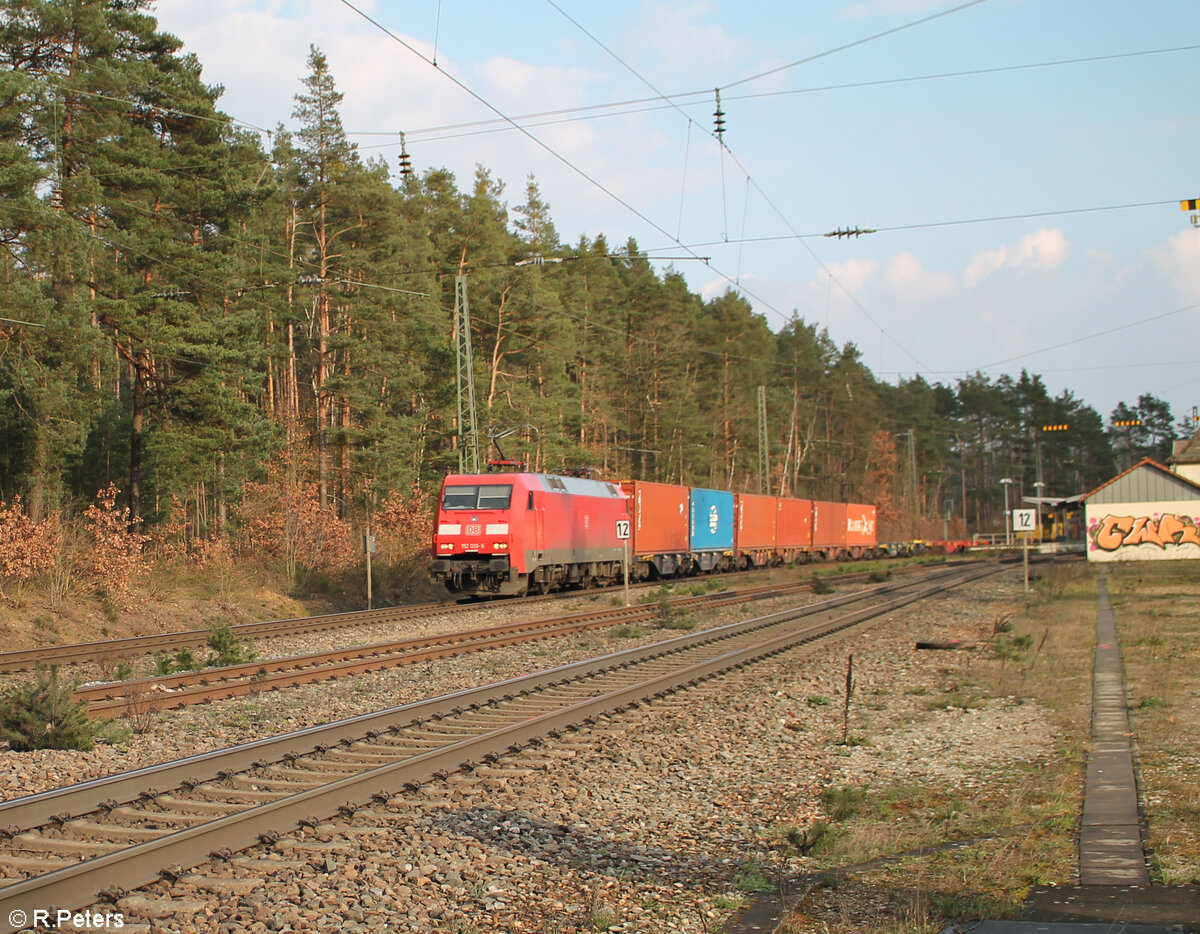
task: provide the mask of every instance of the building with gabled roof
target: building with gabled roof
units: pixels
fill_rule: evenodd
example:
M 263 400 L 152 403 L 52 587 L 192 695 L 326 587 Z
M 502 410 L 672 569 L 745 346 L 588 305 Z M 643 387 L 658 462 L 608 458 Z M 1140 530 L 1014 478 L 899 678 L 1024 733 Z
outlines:
M 1180 476 L 1200 484 L 1200 432 L 1190 439 L 1175 441 L 1172 455 L 1168 460 L 1168 465 Z
M 1172 560 L 1200 558 L 1200 482 L 1173 471 L 1163 464 L 1147 458 L 1080 498 L 1084 505 L 1088 543 L 1087 552 L 1089 561 L 1105 562 L 1133 560 Z

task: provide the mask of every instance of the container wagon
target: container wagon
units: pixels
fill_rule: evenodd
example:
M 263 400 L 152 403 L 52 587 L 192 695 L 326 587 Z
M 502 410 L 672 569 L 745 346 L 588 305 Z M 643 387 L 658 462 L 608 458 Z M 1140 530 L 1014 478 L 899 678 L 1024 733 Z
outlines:
M 689 494 L 689 543 L 693 572 L 704 572 L 732 570 L 734 565 L 735 496 L 731 492 L 693 487 Z
M 744 570 L 753 567 L 765 567 L 777 562 L 776 545 L 779 502 L 776 497 L 751 494 L 736 494 L 735 499 L 736 526 L 735 531 L 735 551 L 739 567 Z
M 848 557 L 856 559 L 867 557 L 873 557 L 878 554 L 876 538 L 876 509 L 875 505 L 859 504 L 846 504 L 845 536 L 845 548 Z
M 813 560 L 813 525 L 814 501 L 781 497 L 777 501 L 777 523 L 776 556 L 779 563 L 804 563 Z
M 846 504 L 822 501 L 814 501 L 812 519 L 812 554 L 824 560 L 845 558 L 846 538 Z
M 630 481 L 622 484 L 622 488 L 629 501 L 629 513 L 632 529 L 632 562 L 630 570 L 631 581 L 682 575 L 691 572 L 692 561 L 689 545 L 689 487 L 645 481 Z

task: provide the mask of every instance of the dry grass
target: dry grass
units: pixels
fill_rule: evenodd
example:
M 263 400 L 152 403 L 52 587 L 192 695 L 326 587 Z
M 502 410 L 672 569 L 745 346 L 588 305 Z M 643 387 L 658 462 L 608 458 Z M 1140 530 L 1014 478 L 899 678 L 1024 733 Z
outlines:
M 1108 587 L 1113 603 L 1124 659 L 1129 701 L 1156 880 L 1165 884 L 1200 883 L 1200 800 L 1196 777 L 1200 772 L 1200 633 L 1200 586 L 1194 561 L 1165 561 L 1114 566 L 1108 573 Z
M 785 933 L 848 934 L 865 930 L 906 934 L 940 930 L 946 921 L 963 918 L 1016 916 L 1031 885 L 1073 882 L 1090 709 L 1091 672 L 1097 604 L 1094 573 L 1081 561 L 1047 570 L 1028 600 L 976 621 L 974 637 L 991 645 L 983 652 L 945 652 L 940 684 L 910 689 L 909 694 L 928 692 L 928 715 L 933 717 L 949 697 L 968 697 L 994 711 L 1037 705 L 1054 725 L 1054 748 L 1035 763 L 1010 763 L 984 769 L 965 783 L 953 775 L 916 785 L 870 788 L 856 814 L 834 824 L 814 853 L 817 869 L 832 869 L 892 856 L 883 866 L 845 876 L 812 892 L 795 911 Z M 905 856 L 915 849 L 983 837 L 959 848 Z

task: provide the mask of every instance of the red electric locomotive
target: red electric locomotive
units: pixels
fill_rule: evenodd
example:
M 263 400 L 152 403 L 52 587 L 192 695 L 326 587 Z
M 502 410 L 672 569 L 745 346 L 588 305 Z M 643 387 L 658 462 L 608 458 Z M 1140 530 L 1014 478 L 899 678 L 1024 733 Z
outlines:
M 617 537 L 617 522 L 629 520 L 626 497 L 616 484 L 588 479 L 530 473 L 493 473 L 478 475 L 450 475 L 443 483 L 433 540 L 432 580 L 441 582 L 453 593 L 465 595 L 511 595 L 543 592 L 564 587 L 583 587 L 620 581 L 622 572 L 623 544 Z

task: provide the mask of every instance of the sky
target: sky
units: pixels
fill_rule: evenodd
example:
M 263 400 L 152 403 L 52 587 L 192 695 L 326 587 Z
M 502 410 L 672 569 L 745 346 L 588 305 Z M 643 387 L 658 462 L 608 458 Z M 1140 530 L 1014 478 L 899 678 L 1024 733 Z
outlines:
M 921 377 L 950 385 L 968 374 L 1038 373 L 1052 396 L 1068 390 L 1104 415 L 1147 392 L 1168 402 L 1177 421 L 1200 404 L 1200 232 L 1178 202 L 1200 196 L 1200 2 L 1179 0 L 608 0 L 602 3 L 561 0 L 158 0 L 151 11 L 202 63 L 206 82 L 225 87 L 218 106 L 237 120 L 263 130 L 297 126 L 292 114 L 313 44 L 325 54 L 340 93 L 343 125 L 363 156 L 381 158 L 398 173 L 401 132 L 415 171 L 448 168 L 468 192 L 479 164 L 502 182 L 509 209 L 522 204 L 532 175 L 564 243 L 603 235 L 616 247 L 632 237 L 660 269 L 674 268 L 706 299 L 737 291 L 777 330 L 795 316 L 826 330 L 838 346 L 852 342 L 880 381 Z M 725 127 L 720 146 L 713 123 L 719 89 Z M 847 229 L 874 230 L 854 238 L 824 235 Z

